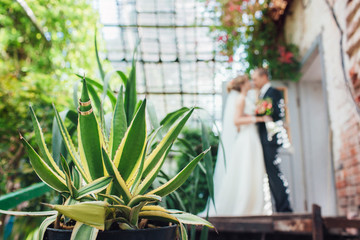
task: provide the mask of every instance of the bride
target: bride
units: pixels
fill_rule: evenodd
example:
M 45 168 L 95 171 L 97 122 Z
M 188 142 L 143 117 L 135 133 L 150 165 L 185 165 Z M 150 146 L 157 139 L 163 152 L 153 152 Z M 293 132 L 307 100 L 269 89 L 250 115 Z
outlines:
M 248 215 L 271 214 L 271 199 L 265 169 L 262 148 L 257 129 L 256 123 L 261 122 L 270 121 L 269 117 L 259 117 L 255 116 L 255 100 L 251 99 L 248 93 L 251 88 L 251 83 L 246 75 L 236 77 L 227 86 L 229 93 L 224 113 L 222 138 L 226 159 L 224 162 L 222 149 L 220 148 L 214 174 L 214 195 L 215 203 L 209 200 L 207 207 L 201 215 L 206 215 L 207 211 L 209 216 L 235 216 Z

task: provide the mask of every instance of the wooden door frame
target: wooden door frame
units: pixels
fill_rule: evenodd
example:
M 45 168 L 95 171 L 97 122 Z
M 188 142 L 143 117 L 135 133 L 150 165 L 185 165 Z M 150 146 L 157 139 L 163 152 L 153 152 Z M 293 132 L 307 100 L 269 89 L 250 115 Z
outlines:
M 315 39 L 312 44 L 310 48 L 307 52 L 303 58 L 301 62 L 301 73 L 305 73 L 309 68 L 312 64 L 316 57 L 320 56 L 321 70 L 321 82 L 323 95 L 325 106 L 325 111 L 327 120 L 328 128 L 328 143 L 330 160 L 329 164 L 331 169 L 331 178 L 332 184 L 334 188 L 335 207 L 334 211 L 337 213 L 338 209 L 337 208 L 337 203 L 335 183 L 335 173 L 333 153 L 333 133 L 331 127 L 331 121 L 329 111 L 328 97 L 327 88 L 327 78 L 325 69 L 324 52 L 323 44 L 322 39 L 322 34 L 319 34 Z M 301 152 L 302 156 L 303 164 L 305 164 L 304 157 L 303 152 L 304 154 L 304 148 L 303 144 L 304 138 L 302 133 L 301 135 L 301 148 L 302 148 Z M 300 103 L 300 88 L 301 80 L 297 84 L 297 102 Z M 306 186 L 305 176 L 305 172 L 303 173 L 304 181 L 305 195 L 306 201 L 308 198 L 307 194 L 308 192 L 308 186 Z M 300 119 L 300 123 L 299 127 L 301 128 L 300 132 L 303 133 L 302 124 L 302 120 Z M 303 169 L 306 170 L 305 165 Z

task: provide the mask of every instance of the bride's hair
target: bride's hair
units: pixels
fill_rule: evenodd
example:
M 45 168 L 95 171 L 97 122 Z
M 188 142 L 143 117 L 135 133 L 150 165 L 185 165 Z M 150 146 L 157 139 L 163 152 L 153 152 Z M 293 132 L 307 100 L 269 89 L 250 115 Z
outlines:
M 232 89 L 233 90 L 240 92 L 242 87 L 249 79 L 247 75 L 240 75 L 230 81 L 227 85 L 227 90 L 229 93 Z

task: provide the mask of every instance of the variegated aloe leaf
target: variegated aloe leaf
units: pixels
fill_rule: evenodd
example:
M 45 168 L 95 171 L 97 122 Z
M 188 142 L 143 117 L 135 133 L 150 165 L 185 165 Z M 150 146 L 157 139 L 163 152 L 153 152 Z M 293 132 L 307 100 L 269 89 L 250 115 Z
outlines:
M 52 133 L 52 155 L 54 160 L 58 165 L 60 162 L 60 153 L 67 157 L 67 150 L 65 144 L 65 143 L 62 137 L 60 128 L 57 122 L 57 120 L 55 116 L 53 120 Z M 77 122 L 78 120 L 77 111 L 67 109 L 59 113 L 60 117 L 64 122 L 66 118 L 72 122 L 69 129 L 68 130 L 70 137 L 71 137 L 76 130 Z
M 165 152 L 161 158 L 157 163 L 150 173 L 146 175 L 146 176 L 140 184 L 135 188 L 134 193 L 135 195 L 139 194 L 143 194 L 147 191 L 151 185 L 155 180 L 165 161 L 168 154 L 169 153 L 172 146 L 172 143 Z
M 161 221 L 174 223 L 178 224 L 179 222 L 179 220 L 175 217 L 173 216 L 169 213 L 161 211 L 140 211 L 139 216 L 139 218 L 143 218 L 151 220 L 156 220 Z
M 81 162 L 80 157 L 72 141 L 69 133 L 66 128 L 64 123 L 56 109 L 55 105 L 54 104 L 53 106 L 55 113 L 55 117 L 61 133 L 64 142 L 69 155 L 71 160 L 75 165 L 85 181 L 86 182 L 90 182 L 90 177 L 89 173 L 87 173 L 83 167 Z
M 103 109 L 103 105 L 102 107 L 100 96 L 99 98 L 98 94 L 92 85 L 90 84 L 91 85 L 87 85 L 88 91 L 90 95 L 92 100 L 94 103 L 93 105 L 95 106 L 98 113 L 99 113 L 100 117 L 103 117 L 104 114 Z
M 100 72 L 101 80 L 104 81 L 105 77 L 105 73 L 102 66 L 99 55 L 98 50 L 97 39 L 96 37 L 97 33 L 96 35 L 97 30 L 95 29 L 94 43 L 96 58 L 98 66 L 99 72 Z
M 188 240 L 188 234 L 186 226 L 184 224 L 180 224 L 181 239 L 184 240 Z
M 169 181 L 157 188 L 149 192 L 148 194 L 152 194 L 157 195 L 162 197 L 167 195 L 179 188 L 188 178 L 198 163 L 204 156 L 204 155 L 208 153 L 210 149 L 208 149 L 200 154 L 195 158 L 181 171 Z
M 170 113 L 169 113 L 161 120 L 160 125 L 163 126 L 162 131 L 161 129 L 162 133 L 166 133 L 171 127 L 182 115 L 190 110 L 190 109 L 186 107 L 183 107 L 179 109 Z
M 123 87 L 121 87 L 118 95 L 116 104 L 113 115 L 111 128 L 110 137 L 110 147 L 111 159 L 114 159 L 115 154 L 124 136 L 127 129 L 127 122 L 124 108 L 123 97 Z
M 169 131 L 160 142 L 150 155 L 146 158 L 145 163 L 145 167 L 143 175 L 145 177 L 149 174 L 156 165 L 170 145 L 173 143 L 181 131 L 187 121 L 190 117 L 194 110 L 195 109 L 191 109 L 176 125 L 169 130 Z
M 136 206 L 132 207 L 130 212 L 129 219 L 131 225 L 138 227 L 139 218 L 139 214 L 141 210 L 148 202 L 146 201 L 141 201 L 143 202 L 139 202 Z
M 86 77 L 85 77 L 86 82 L 94 87 L 98 89 L 102 92 L 104 89 L 102 84 L 90 78 Z M 108 89 L 107 91 L 107 95 L 109 98 L 113 107 L 115 106 L 116 102 L 116 98 L 113 92 L 112 92 Z M 83 79 L 84 77 L 78 74 L 75 75 L 81 79 Z
M 139 167 L 138 166 L 137 171 L 134 177 L 133 175 L 132 178 L 128 180 L 127 184 L 131 187 L 130 188 L 131 193 L 135 193 L 134 192 L 140 183 L 140 181 L 141 181 L 144 168 L 145 158 L 146 157 L 148 144 L 150 142 L 147 142 L 143 153 L 142 156 Z
M 32 120 L 35 132 L 35 136 L 36 138 L 37 144 L 42 154 L 44 162 L 55 172 L 60 176 L 64 179 L 65 177 L 64 173 L 63 173 L 55 162 L 48 149 L 46 145 L 42 130 L 34 111 L 32 107 L 30 106 L 29 105 Z
M 52 188 L 59 192 L 68 192 L 68 188 L 67 188 L 65 179 L 62 177 L 50 167 L 49 167 L 43 159 L 39 156 L 28 142 L 20 135 L 20 138 L 27 152 L 30 159 L 30 162 L 37 175 L 38 175 L 40 179 Z
M 146 129 L 146 119 L 145 115 L 146 105 L 146 99 L 144 101 L 134 117 L 119 146 L 117 150 L 113 161 L 115 165 L 118 169 L 121 175 L 126 182 L 133 177 L 137 173 L 137 169 L 139 166 L 145 149 L 147 136 Z
M 71 176 L 70 170 L 66 160 L 65 159 L 61 154 L 61 164 L 66 176 L 66 183 L 71 196 L 71 197 L 76 198 L 78 193 L 77 190 L 74 185 L 72 181 Z
M 184 224 L 197 225 L 208 226 L 206 227 L 214 228 L 214 226 L 208 221 L 200 217 L 193 214 L 188 213 L 179 211 L 177 210 L 168 210 L 172 216 L 176 217 L 180 222 Z
M 45 232 L 48 227 L 49 226 L 56 220 L 57 216 L 58 215 L 54 215 L 47 217 L 41 224 L 38 231 L 34 237 L 34 240 L 43 240 L 44 238 Z
M 81 222 L 77 222 L 75 225 L 71 235 L 71 239 L 69 240 L 95 240 L 97 237 L 99 229 L 98 229 L 82 223 Z
M 119 197 L 115 195 L 112 195 L 99 193 L 99 195 L 112 201 L 116 204 L 121 205 L 125 205 L 125 204 L 124 200 Z
M 52 216 L 57 214 L 57 211 L 49 211 L 33 212 L 29 212 L 17 211 L 1 210 L 0 208 L 0 214 L 3 214 L 15 216 Z
M 121 212 L 126 219 L 129 219 L 130 211 L 131 213 L 131 208 L 125 205 L 111 205 L 110 207 L 113 209 L 115 209 Z
M 104 176 L 104 171 L 102 157 L 101 148 L 102 144 L 101 143 L 103 140 L 101 136 L 101 131 L 93 111 L 91 113 L 92 105 L 90 104 L 86 106 L 80 104 L 79 109 L 78 139 L 79 142 L 80 156 L 81 161 L 86 171 L 88 171 L 90 175 L 92 180 L 94 180 L 103 176 Z M 86 81 L 84 79 L 83 82 L 82 94 L 80 100 L 82 103 L 86 103 L 90 101 L 88 93 Z
M 108 172 L 109 176 L 113 177 L 113 189 L 115 193 L 119 193 L 122 197 L 125 203 L 128 203 L 132 197 L 132 196 L 124 180 L 118 170 L 115 166 L 113 162 L 109 159 L 108 155 L 104 147 L 102 149 L 102 153 L 105 167 L 107 172 Z
M 108 203 L 100 201 L 92 201 L 90 202 L 82 202 L 77 204 L 71 205 L 52 205 L 46 204 L 47 206 L 74 220 L 81 222 L 96 228 L 100 230 L 105 230 L 105 223 L 106 217 L 108 210 Z
M 112 180 L 112 177 L 106 176 L 97 179 L 81 188 L 78 191 L 77 199 L 80 199 L 88 195 L 92 194 L 96 194 L 102 191 L 108 187 Z
M 180 223 L 194 225 L 201 225 L 206 226 L 211 228 L 215 227 L 208 221 L 198 216 L 188 213 L 176 210 L 170 210 L 166 209 L 156 206 L 145 206 L 142 210 L 139 215 L 144 218 L 156 220 L 166 220 L 167 217 L 169 222 Z M 160 219 L 163 218 L 165 219 Z
M 132 63 L 132 67 L 128 78 L 126 83 L 125 92 L 125 97 L 124 101 L 126 116 L 128 125 L 130 125 L 134 115 L 137 101 L 136 88 L 136 61 L 135 57 L 136 49 L 135 49 L 133 58 Z
M 129 207 L 133 207 L 138 204 L 142 202 L 160 202 L 162 198 L 160 196 L 152 195 L 138 195 L 131 199 L 131 200 L 128 204 Z

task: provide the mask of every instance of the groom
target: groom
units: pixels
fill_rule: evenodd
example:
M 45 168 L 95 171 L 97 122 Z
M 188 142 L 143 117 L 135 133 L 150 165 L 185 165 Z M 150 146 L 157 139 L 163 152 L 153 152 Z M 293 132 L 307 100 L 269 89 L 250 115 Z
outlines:
M 277 212 L 292 212 L 292 209 L 291 209 L 286 186 L 284 185 L 283 176 L 276 161 L 278 150 L 281 145 L 278 141 L 278 135 L 274 135 L 272 139 L 268 139 L 268 135 L 265 123 L 262 122 L 258 124 L 260 138 L 263 149 L 265 165 L 269 180 L 270 189 L 274 198 Z M 272 106 L 273 110 L 271 116 L 274 122 L 281 120 L 284 115 L 281 102 L 283 101 L 281 93 L 277 90 L 271 86 L 269 79 L 267 70 L 263 68 L 256 68 L 252 76 L 255 85 L 260 91 L 259 99 L 272 99 Z

